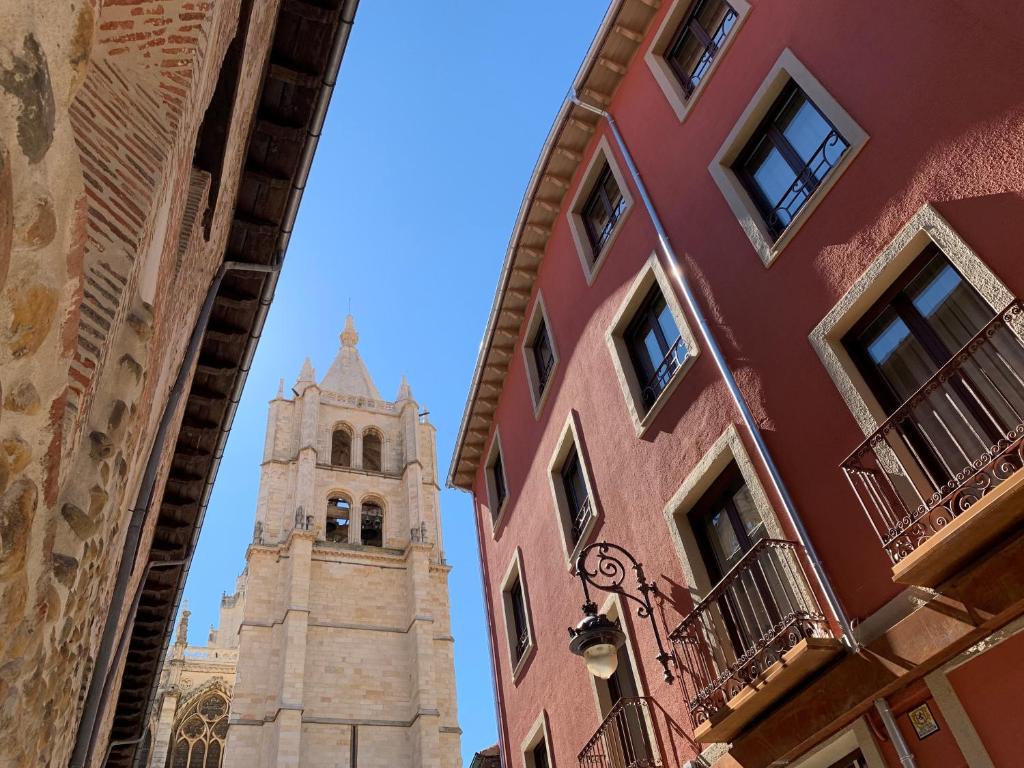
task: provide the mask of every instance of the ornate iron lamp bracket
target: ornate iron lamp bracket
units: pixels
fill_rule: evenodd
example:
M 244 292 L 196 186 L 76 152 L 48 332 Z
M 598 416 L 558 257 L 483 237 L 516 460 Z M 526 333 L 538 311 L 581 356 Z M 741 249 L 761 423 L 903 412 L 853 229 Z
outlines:
M 605 592 L 617 594 L 637 604 L 637 616 L 650 621 L 659 651 L 655 659 L 662 665 L 664 681 L 672 683 L 675 677 L 670 669 L 670 662 L 675 663 L 675 658 L 666 651 L 655 619 L 650 594 L 659 594 L 655 582 L 647 580 L 641 564 L 624 547 L 608 542 L 597 542 L 582 549 L 576 560 L 576 572 L 582 584 L 584 597 L 583 612 L 587 615 L 597 615 L 597 606 L 590 596 L 590 587 Z M 627 572 L 627 564 L 634 572 L 637 583 L 636 589 L 638 594 L 633 594 L 623 587 Z M 592 554 L 596 556 L 592 571 L 587 566 L 587 560 Z

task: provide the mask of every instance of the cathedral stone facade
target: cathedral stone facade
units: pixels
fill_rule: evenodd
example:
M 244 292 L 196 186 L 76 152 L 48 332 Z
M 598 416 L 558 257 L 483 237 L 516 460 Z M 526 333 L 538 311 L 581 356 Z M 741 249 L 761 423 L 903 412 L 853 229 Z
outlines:
M 224 768 L 316 767 L 331 768 L 452 768 L 461 765 L 447 581 L 449 570 L 442 551 L 434 427 L 420 411 L 404 379 L 394 402 L 382 399 L 357 350 L 358 335 L 349 316 L 335 361 L 319 384 L 308 359 L 288 399 L 281 389 L 270 405 L 253 540 L 247 552 L 247 581 L 239 632 L 239 653 Z

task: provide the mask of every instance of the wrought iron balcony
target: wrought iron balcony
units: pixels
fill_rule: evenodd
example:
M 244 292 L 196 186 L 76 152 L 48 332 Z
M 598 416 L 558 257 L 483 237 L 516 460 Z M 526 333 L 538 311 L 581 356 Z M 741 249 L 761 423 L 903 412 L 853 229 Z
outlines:
M 929 568 L 930 574 L 899 578 L 900 572 L 927 542 L 945 537 L 968 522 L 965 518 L 978 512 L 982 501 L 998 488 L 1004 494 L 1024 477 L 1017 474 L 1024 464 L 1024 347 L 1020 341 L 1024 307 L 1018 299 L 1001 312 L 863 442 L 841 466 L 893 565 L 898 580 L 921 584 L 948 575 L 948 569 Z M 1008 513 L 996 527 L 1005 531 L 1014 522 Z M 976 549 L 985 542 L 973 533 L 970 542 Z M 986 524 L 989 537 L 994 530 L 991 521 Z
M 613 707 L 594 735 L 578 755 L 578 763 L 581 768 L 654 768 L 663 764 L 655 756 L 650 733 L 650 711 L 647 697 L 620 698 Z
M 669 349 L 662 361 L 642 390 L 642 399 L 645 407 L 649 408 L 665 388 L 681 364 L 680 355 L 681 350 L 685 358 L 686 348 L 680 335 Z
M 696 739 L 705 742 L 726 741 L 739 732 L 751 719 L 834 655 L 840 647 L 803 572 L 798 543 L 765 538 L 754 545 L 669 636 L 679 663 L 682 683 Z

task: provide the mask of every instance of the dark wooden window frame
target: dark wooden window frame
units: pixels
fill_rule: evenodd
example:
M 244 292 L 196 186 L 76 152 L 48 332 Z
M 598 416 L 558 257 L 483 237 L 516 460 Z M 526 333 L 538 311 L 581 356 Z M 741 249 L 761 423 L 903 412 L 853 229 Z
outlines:
M 625 196 L 612 170 L 610 162 L 605 159 L 603 168 L 589 192 L 579 213 L 592 250 L 591 266 L 596 261 L 625 210 Z M 593 224 L 592 215 L 599 205 L 610 219 L 602 232 L 597 232 Z M 614 184 L 619 197 L 614 204 L 607 194 L 606 183 L 610 179 Z
M 493 459 L 488 468 L 489 473 L 494 495 L 494 508 L 492 511 L 492 517 L 496 519 L 504 504 L 507 497 L 507 488 L 503 464 L 503 458 L 500 448 L 496 448 Z
M 791 214 L 793 221 L 810 198 L 833 171 L 838 162 L 832 166 L 821 180 L 808 171 L 808 165 L 781 131 L 775 125 L 775 121 L 792 96 L 799 91 L 845 145 L 844 156 L 849 149 L 850 143 L 829 118 L 794 79 L 790 79 L 768 109 L 765 116 L 747 140 L 731 168 L 757 208 L 773 237 L 778 239 L 789 224 L 783 226 L 773 225 L 771 221 L 777 201 L 769 201 L 745 166 L 758 148 L 762 138 L 766 138 L 779 152 L 798 179 L 802 180 L 807 190 L 807 197 L 797 210 Z
M 641 391 L 649 384 L 668 355 L 676 344 L 682 337 L 681 330 L 677 327 L 679 334 L 676 339 L 668 340 L 665 336 L 659 320 L 660 312 L 655 312 L 655 307 L 661 304 L 668 306 L 666 298 L 660 284 L 655 281 L 627 326 L 623 338 Z M 653 366 L 648 358 L 646 346 L 642 340 L 651 329 L 654 333 L 663 357 L 662 361 Z M 652 403 L 643 403 L 645 408 L 649 408 Z
M 533 759 L 533 768 L 550 768 L 550 764 L 548 760 L 546 739 L 543 735 L 540 740 L 531 750 L 531 755 Z
M 663 55 L 665 61 L 680 83 L 686 98 L 691 96 L 696 87 L 690 84 L 691 74 L 681 69 L 676 59 L 676 55 L 681 47 L 688 30 L 704 47 L 704 53 L 710 53 L 709 67 L 714 60 L 720 49 L 720 45 L 715 43 L 713 39 L 714 31 L 710 32 L 704 29 L 697 17 L 698 13 L 706 3 L 715 0 L 695 0 L 667 46 Z M 728 9 L 725 19 L 731 13 L 735 21 L 738 17 L 736 10 L 727 1 L 721 0 Z
M 555 358 L 554 351 L 547 328 L 546 323 L 542 315 L 537 329 L 534 333 L 531 345 L 531 351 L 535 366 L 537 379 L 536 385 L 538 397 L 544 392 L 555 364 Z M 547 353 L 547 360 L 545 360 L 545 348 Z
M 514 633 L 511 644 L 514 663 L 518 663 L 525 653 L 530 641 L 529 625 L 527 615 L 527 611 L 521 573 L 517 572 L 512 583 L 508 586 L 507 593 L 510 604 L 511 622 L 510 630 Z
M 581 459 L 574 441 L 560 471 L 560 477 L 568 508 L 569 538 L 573 546 L 578 542 L 582 532 L 582 526 L 577 527 L 576 522 L 584 505 L 590 501 L 589 493 Z M 576 473 L 579 477 L 579 482 L 583 487 L 585 496 L 581 499 L 576 498 L 576 493 L 572 477 Z

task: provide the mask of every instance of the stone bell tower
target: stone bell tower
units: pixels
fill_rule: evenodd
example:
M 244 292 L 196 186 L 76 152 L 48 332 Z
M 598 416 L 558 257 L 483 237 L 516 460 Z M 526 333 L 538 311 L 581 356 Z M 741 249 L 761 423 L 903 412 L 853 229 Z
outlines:
M 282 768 L 290 766 L 451 768 L 461 766 L 447 580 L 450 569 L 443 559 L 434 427 L 420 412 L 404 377 L 394 402 L 382 399 L 358 352 L 358 334 L 349 315 L 336 358 L 319 384 L 308 358 L 289 397 L 281 389 L 270 404 L 253 539 L 247 551 L 247 589 L 239 636 L 239 654 L 224 765 L 228 768 Z

